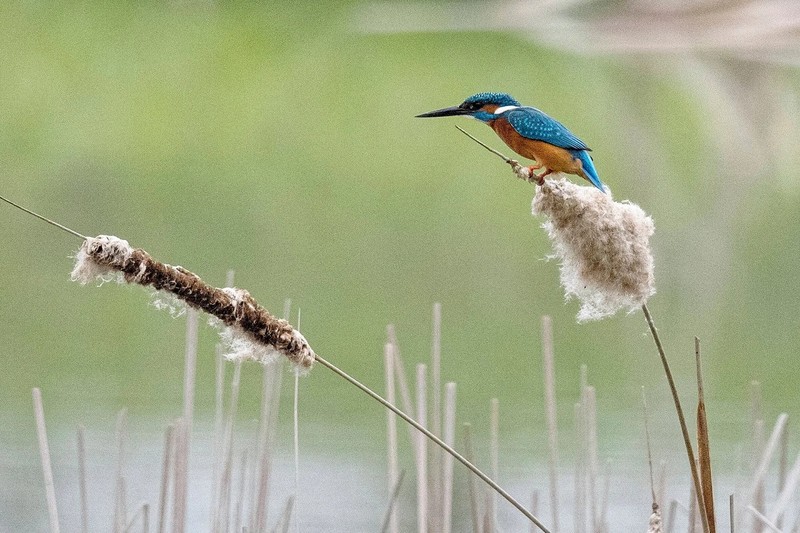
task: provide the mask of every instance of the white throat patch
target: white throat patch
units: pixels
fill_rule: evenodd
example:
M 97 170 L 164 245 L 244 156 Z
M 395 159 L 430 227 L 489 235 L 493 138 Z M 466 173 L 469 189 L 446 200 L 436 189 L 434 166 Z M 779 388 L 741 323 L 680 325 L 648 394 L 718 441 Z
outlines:
M 498 115 L 510 110 L 515 109 L 516 109 L 520 106 L 511 105 L 506 106 L 498 107 L 494 112 L 495 115 Z

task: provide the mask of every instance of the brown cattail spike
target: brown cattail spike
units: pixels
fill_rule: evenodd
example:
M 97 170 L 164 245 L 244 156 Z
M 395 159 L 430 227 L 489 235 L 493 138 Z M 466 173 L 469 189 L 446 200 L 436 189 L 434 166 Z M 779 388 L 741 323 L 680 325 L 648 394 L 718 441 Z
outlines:
M 303 336 L 286 321 L 275 317 L 257 303 L 246 290 L 231 288 L 216 288 L 207 284 L 197 275 L 179 266 L 172 266 L 155 261 L 145 250 L 132 248 L 126 241 L 112 236 L 99 236 L 85 240 L 76 258 L 76 264 L 71 276 L 73 280 L 85 284 L 96 280 L 134 283 L 170 293 L 190 306 L 203 311 L 217 318 L 226 326 L 221 335 L 229 350 L 227 358 L 237 360 L 251 359 L 266 363 L 281 354 L 290 359 L 298 368 L 310 369 L 315 359 L 315 354 Z

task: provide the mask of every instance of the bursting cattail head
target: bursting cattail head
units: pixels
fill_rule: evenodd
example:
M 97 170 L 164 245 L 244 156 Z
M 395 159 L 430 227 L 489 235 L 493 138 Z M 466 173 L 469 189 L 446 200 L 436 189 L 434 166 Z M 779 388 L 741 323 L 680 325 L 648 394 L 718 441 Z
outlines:
M 222 324 L 221 333 L 222 341 L 228 352 L 225 356 L 232 360 L 254 360 L 266 363 L 275 360 L 280 355 L 287 357 L 299 371 L 311 369 L 315 359 L 315 354 L 302 334 L 286 321 L 275 317 L 263 307 L 245 290 L 232 288 L 216 288 L 207 284 L 197 275 L 179 266 L 173 266 L 156 261 L 144 250 L 131 247 L 127 241 L 113 236 L 98 236 L 84 241 L 76 257 L 76 264 L 71 276 L 73 280 L 84 284 L 94 281 L 109 281 L 115 279 L 120 282 L 134 283 L 170 294 L 187 305 L 203 311 L 216 318 Z
M 632 310 L 644 304 L 655 292 L 653 261 L 648 241 L 654 230 L 653 220 L 638 206 L 628 202 L 614 202 L 610 195 L 591 187 L 579 186 L 565 179 L 546 180 L 537 190 L 532 207 L 533 213 L 547 216 L 543 226 L 552 242 L 555 256 L 560 262 L 560 280 L 568 300 L 575 296 L 582 303 L 577 318 L 579 322 L 604 318 L 622 309 Z

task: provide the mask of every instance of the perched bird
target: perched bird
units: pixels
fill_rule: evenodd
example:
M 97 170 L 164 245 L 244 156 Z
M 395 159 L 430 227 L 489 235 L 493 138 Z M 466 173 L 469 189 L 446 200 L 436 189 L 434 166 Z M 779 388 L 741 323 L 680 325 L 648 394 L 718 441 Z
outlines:
M 523 106 L 507 93 L 484 92 L 471 96 L 458 106 L 446 108 L 417 115 L 418 118 L 453 116 L 463 115 L 472 117 L 489 125 L 502 140 L 513 150 L 524 157 L 534 160 L 536 164 L 529 167 L 531 174 L 537 177 L 540 184 L 543 183 L 544 177 L 554 172 L 563 172 L 580 176 L 605 193 L 604 186 L 599 177 L 589 154 L 590 149 L 562 124 L 534 107 Z M 534 171 L 544 169 L 543 173 L 535 175 Z

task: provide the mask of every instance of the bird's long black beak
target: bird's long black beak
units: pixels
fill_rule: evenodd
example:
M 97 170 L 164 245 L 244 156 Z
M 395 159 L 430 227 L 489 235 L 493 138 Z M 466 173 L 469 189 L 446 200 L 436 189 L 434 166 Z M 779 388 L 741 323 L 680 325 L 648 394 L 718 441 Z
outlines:
M 424 118 L 443 117 L 448 116 L 469 115 L 474 112 L 458 106 L 454 106 L 425 113 L 417 115 L 415 118 Z

